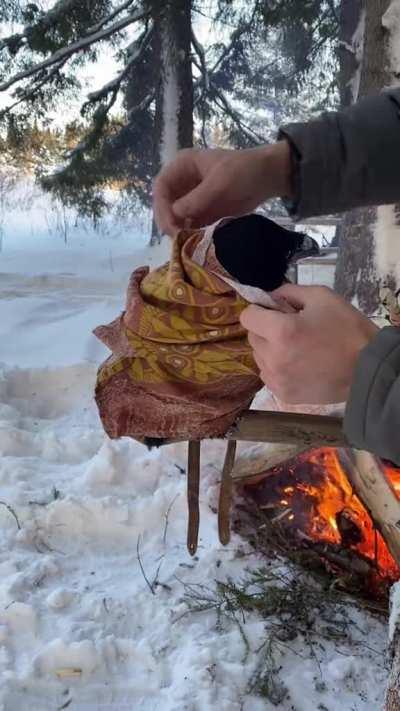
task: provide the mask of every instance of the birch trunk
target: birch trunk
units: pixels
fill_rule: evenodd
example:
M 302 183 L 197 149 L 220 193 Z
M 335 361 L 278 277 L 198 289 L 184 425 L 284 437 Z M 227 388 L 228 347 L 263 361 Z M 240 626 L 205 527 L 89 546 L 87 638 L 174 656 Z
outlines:
M 384 206 L 377 208 L 358 209 L 346 214 L 339 240 L 339 252 L 335 283 L 336 290 L 367 314 L 372 315 L 376 313 L 379 305 L 379 289 L 384 284 L 396 289 L 400 282 L 400 219 L 398 206 Z M 400 35 L 400 14 L 398 10 L 399 0 L 365 0 L 365 24 L 359 92 L 358 96 L 361 97 L 380 90 L 387 86 L 398 82 L 397 39 Z

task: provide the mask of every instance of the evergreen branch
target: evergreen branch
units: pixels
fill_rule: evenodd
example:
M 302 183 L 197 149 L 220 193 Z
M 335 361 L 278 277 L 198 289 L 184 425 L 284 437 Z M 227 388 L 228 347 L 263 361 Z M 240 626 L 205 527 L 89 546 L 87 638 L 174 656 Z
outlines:
M 191 41 L 197 55 L 200 63 L 199 68 L 201 71 L 203 79 L 204 87 L 206 91 L 209 89 L 209 76 L 206 61 L 205 51 L 204 48 L 198 40 L 192 28 Z
M 32 25 L 24 28 L 23 32 L 6 37 L 0 41 L 0 51 L 7 47 L 12 47 L 14 54 L 24 44 L 28 41 L 33 32 L 38 30 L 45 32 L 56 25 L 59 19 L 66 15 L 68 11 L 81 4 L 81 0 L 58 0 L 52 8 L 48 12 L 44 14 Z M 127 0 L 108 15 L 92 27 L 88 29 L 85 36 L 92 34 L 103 28 L 105 24 L 112 21 L 115 17 L 130 6 L 136 0 Z
M 335 6 L 334 0 L 326 0 L 328 6 L 332 14 L 332 15 L 338 26 L 340 25 L 340 19 L 339 15 Z
M 244 135 L 254 143 L 268 143 L 267 139 L 254 131 L 251 127 L 244 123 L 240 115 L 232 106 L 222 91 L 213 85 L 215 93 L 221 103 L 216 102 L 220 109 L 224 110 L 230 117 Z
M 205 51 L 192 29 L 191 36 L 192 44 L 198 58 L 199 62 L 196 62 L 196 65 L 200 71 L 203 85 L 202 91 L 195 104 L 198 104 L 201 108 L 201 122 L 202 120 L 201 132 L 202 140 L 205 147 L 209 146 L 208 145 L 205 128 L 206 120 L 205 106 L 203 101 L 202 101 L 210 86 L 210 81 L 206 61 Z
M 139 39 L 132 43 L 132 44 L 128 50 L 128 60 L 123 70 L 116 75 L 117 76 L 98 90 L 89 94 L 87 103 L 93 103 L 106 97 L 111 91 L 118 90 L 123 80 L 127 75 L 130 69 L 135 63 L 141 59 L 151 39 L 153 32 L 153 25 L 151 25 L 142 35 Z
M 33 31 L 39 29 L 44 32 L 51 27 L 64 15 L 76 5 L 80 4 L 81 0 L 58 0 L 52 8 L 48 12 L 43 14 L 32 26 L 26 26 L 21 33 L 11 35 L 5 38 L 0 41 L 0 50 L 11 46 L 14 54 L 29 38 Z
M 87 33 L 88 34 L 96 33 L 104 27 L 104 25 L 116 18 L 120 13 L 129 8 L 135 0 L 126 0 L 122 4 L 118 6 L 106 17 L 101 20 L 95 25 L 90 28 Z M 145 14 L 149 14 L 148 12 Z
M 54 76 L 56 76 L 65 64 L 68 58 L 62 60 L 53 67 L 50 72 L 46 73 L 44 77 L 39 81 L 31 88 L 24 91 L 15 102 L 1 111 L 0 112 L 0 117 L 10 113 L 12 110 L 22 103 L 31 99 L 35 97 L 39 90 L 44 86 L 49 83 Z
M 146 110 L 151 104 L 154 100 L 155 96 L 155 91 L 153 91 L 149 94 L 138 104 L 130 109 L 129 108 L 128 114 L 128 118 L 130 122 L 132 116 L 139 112 Z
M 255 7 L 250 20 L 239 27 L 232 33 L 231 38 L 231 42 L 226 46 L 214 65 L 209 72 L 210 76 L 211 76 L 219 69 L 221 65 L 229 55 L 235 47 L 236 43 L 242 35 L 249 31 L 253 30 L 253 23 L 256 12 L 256 7 Z
M 8 80 L 0 84 L 0 91 L 5 91 L 16 83 L 37 73 L 45 69 L 86 49 L 92 45 L 109 37 L 120 31 L 126 27 L 148 16 L 149 11 L 140 11 L 130 14 L 111 25 L 92 34 L 87 35 L 65 47 L 57 51 L 45 60 L 17 73 Z

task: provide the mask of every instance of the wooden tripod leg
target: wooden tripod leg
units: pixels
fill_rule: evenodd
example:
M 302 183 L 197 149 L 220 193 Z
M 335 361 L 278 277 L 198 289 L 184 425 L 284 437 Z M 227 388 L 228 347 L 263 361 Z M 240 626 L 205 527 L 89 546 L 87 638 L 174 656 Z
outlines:
M 187 483 L 188 517 L 187 548 L 190 555 L 194 556 L 197 550 L 200 514 L 199 513 L 199 493 L 200 471 L 200 441 L 194 441 L 190 440 L 188 444 L 188 462 Z
M 233 482 L 231 474 L 234 465 L 236 450 L 236 441 L 232 440 L 228 442 L 223 469 L 220 490 L 218 510 L 218 522 L 219 538 L 222 545 L 227 545 L 230 540 L 230 515 L 232 496 L 232 490 Z

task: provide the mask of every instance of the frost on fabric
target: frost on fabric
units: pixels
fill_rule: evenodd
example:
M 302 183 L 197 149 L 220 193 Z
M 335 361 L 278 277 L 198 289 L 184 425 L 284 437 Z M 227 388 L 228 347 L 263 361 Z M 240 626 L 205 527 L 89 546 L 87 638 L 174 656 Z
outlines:
M 384 206 L 380 206 L 377 210 L 377 219 L 374 228 L 374 240 L 375 256 L 374 263 L 376 268 L 377 276 L 383 283 L 387 281 L 388 277 L 393 277 L 398 286 L 400 283 L 400 227 L 396 213 L 396 209 L 394 205 Z
M 178 119 L 180 104 L 180 98 L 176 65 L 174 58 L 174 48 L 167 29 L 164 29 L 162 36 L 163 79 L 163 107 L 162 134 L 160 150 L 161 165 L 164 165 L 171 161 L 176 155 L 179 147 L 178 134 Z
M 398 77 L 400 70 L 400 0 L 392 0 L 387 10 L 382 17 L 382 26 L 389 32 L 388 49 L 388 57 L 390 69 L 394 79 L 393 84 L 399 84 Z

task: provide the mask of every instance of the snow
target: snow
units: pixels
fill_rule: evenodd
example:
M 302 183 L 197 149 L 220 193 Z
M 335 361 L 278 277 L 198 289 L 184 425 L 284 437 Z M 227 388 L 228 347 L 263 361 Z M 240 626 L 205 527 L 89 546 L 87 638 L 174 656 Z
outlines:
M 87 226 L 73 227 L 71 215 L 67 245 L 50 225 L 56 225 L 54 210 L 46 198 L 36 193 L 28 211 L 20 207 L 8 214 L 0 263 L 0 361 L 0 502 L 0 708 L 4 711 L 51 711 L 68 707 L 74 711 L 215 711 L 274 711 L 272 702 L 249 693 L 249 684 L 260 663 L 259 649 L 265 639 L 265 620 L 249 613 L 243 624 L 251 649 L 248 655 L 237 624 L 217 622 L 215 612 L 190 613 L 183 599 L 186 585 L 204 584 L 214 591 L 216 580 L 240 580 L 264 563 L 236 533 L 225 549 L 218 542 L 215 510 L 224 449 L 219 442 L 203 446 L 200 505 L 201 519 L 198 556 L 190 558 L 186 549 L 185 447 L 181 444 L 150 452 L 139 443 L 126 439 L 112 443 L 103 433 L 92 397 L 97 366 L 105 352 L 90 334 L 93 326 L 114 317 L 122 309 L 128 274 L 137 264 L 162 262 L 168 251 L 168 242 L 153 250 L 145 249 L 147 216 L 131 225 L 109 220 L 102 233 L 92 233 Z M 284 711 L 309 711 L 313 709 L 375 711 L 382 702 L 387 673 L 383 661 L 386 639 L 386 625 L 357 608 L 347 608 L 352 639 L 327 637 L 310 652 L 301 638 L 280 647 L 277 664 L 289 694 L 278 706 Z M 139 567 L 138 550 L 144 571 L 153 588 L 153 595 Z M 337 623 L 320 619 L 319 626 Z M 26 185 L 18 188 L 21 199 Z

